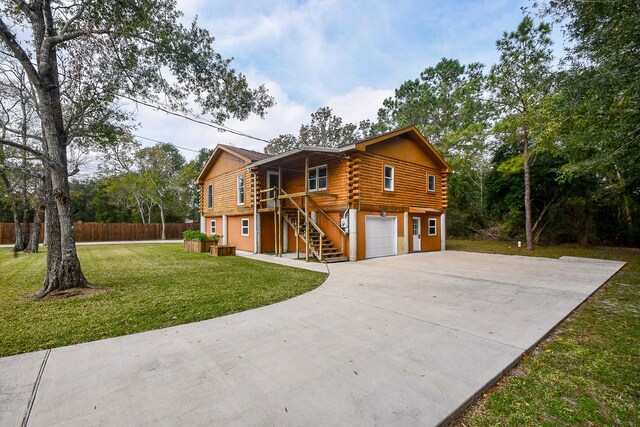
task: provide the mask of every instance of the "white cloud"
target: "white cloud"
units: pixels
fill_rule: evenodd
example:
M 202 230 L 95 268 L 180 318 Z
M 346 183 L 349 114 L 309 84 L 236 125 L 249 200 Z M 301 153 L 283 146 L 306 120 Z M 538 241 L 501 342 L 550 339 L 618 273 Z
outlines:
M 377 117 L 377 112 L 385 98 L 392 97 L 395 91 L 384 89 L 374 89 L 369 87 L 359 86 L 344 94 L 332 96 L 327 99 L 326 104 L 333 109 L 334 114 L 344 119 L 344 122 L 358 123 L 363 120 L 369 119 L 375 121 Z
M 200 25 L 206 27 L 217 38 L 214 48 L 225 57 L 234 57 L 233 67 L 247 75 L 252 87 L 264 82 L 277 102 L 264 119 L 253 117 L 244 122 L 229 120 L 227 126 L 267 140 L 284 133 L 297 134 L 300 124 L 309 122 L 311 113 L 323 106 L 329 106 L 348 123 L 375 118 L 383 100 L 406 80 L 417 78 L 424 68 L 435 65 L 442 57 L 457 58 L 463 63 L 478 61 L 491 65 L 498 57 L 494 43 L 504 32 L 515 29 L 522 16 L 519 9 L 528 0 L 484 0 L 472 2 L 443 2 L 439 0 L 356 1 L 322 0 L 292 0 L 213 2 L 205 0 L 178 0 L 178 8 L 185 12 L 185 19 L 190 20 L 198 14 Z M 196 149 L 226 143 L 262 151 L 264 143 L 224 133 L 144 108 L 138 118 L 142 124 L 141 135 Z

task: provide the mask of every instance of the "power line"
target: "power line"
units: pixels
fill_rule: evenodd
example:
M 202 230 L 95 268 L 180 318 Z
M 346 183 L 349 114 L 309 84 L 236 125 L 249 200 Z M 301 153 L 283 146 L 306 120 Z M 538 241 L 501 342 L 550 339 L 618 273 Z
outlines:
M 168 144 L 180 149 L 197 153 L 199 153 L 199 150 L 195 150 L 190 148 L 183 147 L 171 142 L 162 141 L 139 135 L 135 134 L 132 133 L 131 135 L 137 138 L 150 141 L 162 144 Z
M 171 115 L 191 121 L 195 123 L 207 126 L 223 132 L 228 132 L 243 137 L 266 143 L 270 143 L 271 141 L 245 133 L 241 131 L 207 120 L 200 116 L 190 113 L 194 117 L 190 117 L 185 114 L 170 110 L 168 106 L 164 105 L 162 106 L 149 103 L 118 92 L 112 92 L 112 94 L 118 97 L 126 99 L 138 104 L 164 112 Z M 70 79 L 82 84 L 83 82 L 79 79 L 65 73 L 61 70 L 58 70 L 58 73 L 65 78 Z M 9 56 L 14 56 L 9 53 L 0 49 L 0 53 Z
M 169 109 L 163 106 L 156 105 L 142 101 L 124 94 L 116 93 L 114 94 L 121 98 L 127 99 L 138 104 L 161 111 L 174 116 L 186 119 L 195 123 L 211 127 L 220 131 L 227 132 L 240 136 L 267 143 L 270 143 L 270 141 L 262 138 L 256 137 L 240 131 L 212 122 L 206 121 L 198 116 L 190 117 L 184 114 L 169 110 Z

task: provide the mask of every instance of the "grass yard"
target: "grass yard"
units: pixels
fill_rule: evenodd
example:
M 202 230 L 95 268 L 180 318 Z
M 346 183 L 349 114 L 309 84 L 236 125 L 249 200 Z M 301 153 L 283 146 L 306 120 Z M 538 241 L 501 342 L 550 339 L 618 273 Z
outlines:
M 84 273 L 92 284 L 107 291 L 88 296 L 42 301 L 36 301 L 31 298 L 40 288 L 45 272 L 46 253 L 12 255 L 7 248 L 0 251 L 0 356 L 4 356 L 112 337 L 208 319 L 282 301 L 314 289 L 325 280 L 326 274 L 261 262 L 239 257 L 212 257 L 205 253 L 190 253 L 183 250 L 181 244 L 134 244 L 130 245 L 111 245 L 77 246 Z
M 618 248 L 582 248 L 570 246 L 537 247 L 531 254 L 511 243 L 497 242 L 462 241 L 447 241 L 447 249 L 518 255 L 527 255 L 548 257 L 573 256 L 620 260 L 629 263 L 578 309 L 529 355 L 494 387 L 487 392 L 452 424 L 456 426 L 602 425 L 637 426 L 640 421 L 640 249 Z

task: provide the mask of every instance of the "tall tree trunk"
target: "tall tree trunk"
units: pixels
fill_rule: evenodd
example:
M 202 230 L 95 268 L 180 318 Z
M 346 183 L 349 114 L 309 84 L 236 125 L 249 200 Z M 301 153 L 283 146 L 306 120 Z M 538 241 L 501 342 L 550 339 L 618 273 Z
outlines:
M 40 205 L 39 209 L 34 212 L 34 217 L 28 245 L 24 252 L 29 253 L 39 253 L 39 243 L 41 228 L 41 215 L 43 215 L 45 207 Z
M 161 221 L 162 225 L 162 234 L 161 238 L 162 240 L 166 240 L 166 228 L 164 211 L 164 207 L 163 203 L 160 203 L 159 205 Z
M 58 280 L 61 275 L 60 270 L 62 257 L 60 229 L 57 212 L 56 204 L 51 194 L 52 189 L 51 179 L 45 165 L 45 180 L 44 191 L 45 197 L 44 201 L 45 205 L 45 234 L 47 238 L 47 272 L 41 290 L 38 295 L 39 298 L 45 297 L 48 293 L 58 288 Z
M 11 207 L 14 220 L 15 234 L 15 241 L 13 249 L 13 252 L 22 252 L 25 248 L 25 243 L 24 230 L 18 214 L 18 210 L 16 204 L 12 200 Z
M 30 210 L 28 206 L 28 201 L 25 195 L 23 198 L 22 227 L 22 240 L 22 246 L 24 250 L 28 245 L 30 226 L 29 216 Z
M 45 0 L 38 6 L 42 8 L 41 21 L 34 25 L 34 40 L 38 48 L 37 65 L 39 80 L 35 85 L 44 140 L 44 147 L 49 159 L 45 167 L 45 174 L 50 185 L 49 190 L 54 199 L 47 202 L 47 225 L 49 249 L 47 260 L 47 273 L 40 296 L 44 296 L 54 290 L 63 290 L 76 287 L 86 287 L 90 286 L 82 271 L 76 250 L 71 210 L 69 182 L 68 183 L 67 138 L 63 118 L 57 58 L 55 46 L 50 44 L 47 38 L 55 35 L 55 31 L 50 2 Z
M 526 246 L 527 250 L 533 250 L 534 247 L 533 242 L 532 219 L 531 194 L 530 171 L 528 133 L 525 130 L 524 135 L 524 194 L 525 216 L 525 228 Z
M 142 224 L 145 224 L 145 217 L 143 203 L 141 199 L 139 194 L 136 192 L 134 196 L 136 202 L 137 208 L 140 214 L 141 218 Z

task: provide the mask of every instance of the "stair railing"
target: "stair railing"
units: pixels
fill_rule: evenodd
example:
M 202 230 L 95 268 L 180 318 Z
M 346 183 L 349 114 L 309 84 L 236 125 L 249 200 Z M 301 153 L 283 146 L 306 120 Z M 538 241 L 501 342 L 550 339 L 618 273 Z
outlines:
M 327 213 L 323 211 L 315 201 L 308 195 L 304 196 L 316 207 L 317 211 L 321 213 L 341 234 L 341 252 L 344 256 L 345 241 L 347 234 Z
M 273 188 L 264 189 L 259 191 L 258 201 L 257 201 L 259 209 L 268 208 L 268 206 L 262 206 L 263 203 L 270 201 L 274 201 L 274 205 L 276 199 L 275 195 L 276 195 L 275 191 L 278 187 L 271 187 Z M 266 192 L 267 193 L 267 197 L 263 197 L 263 196 Z
M 300 236 L 299 232 L 300 218 L 300 214 L 304 215 L 306 224 L 305 231 L 305 235 L 304 239 L 306 247 L 312 251 L 318 259 L 319 261 L 323 262 L 323 239 L 326 235 L 320 227 L 313 221 L 311 219 L 308 214 L 308 209 L 303 209 L 297 204 L 293 198 L 301 196 L 300 194 L 295 194 L 289 195 L 284 189 L 280 189 L 279 199 L 289 199 L 297 210 L 298 218 L 296 226 L 296 237 Z M 310 243 L 309 232 L 309 228 L 310 224 L 319 234 L 319 251 L 316 251 L 315 247 Z M 303 195 L 305 202 L 305 208 L 306 204 L 309 199 L 307 195 Z M 292 225 L 289 221 L 285 215 L 285 220 L 291 225 Z M 316 207 L 315 202 L 311 201 Z

